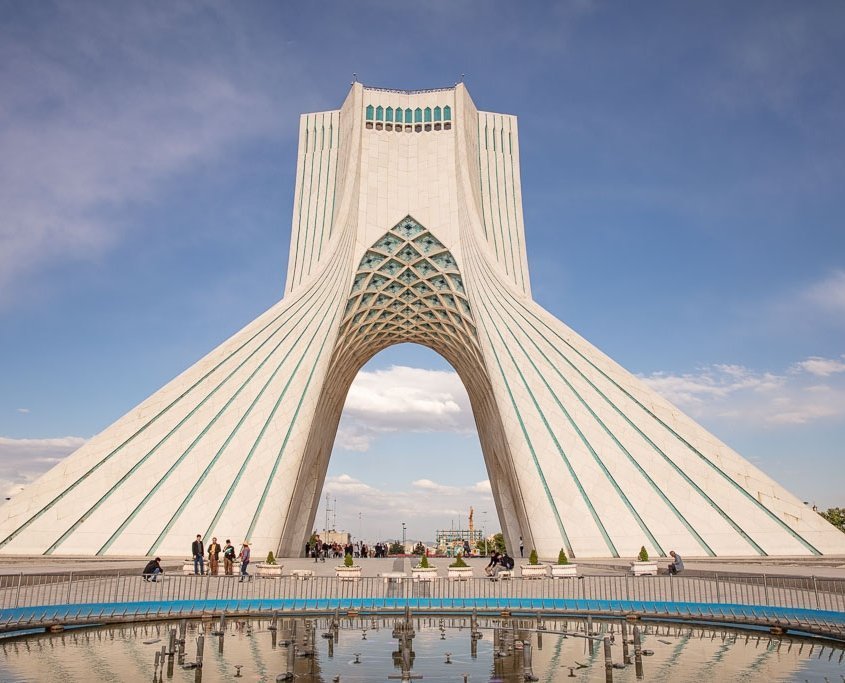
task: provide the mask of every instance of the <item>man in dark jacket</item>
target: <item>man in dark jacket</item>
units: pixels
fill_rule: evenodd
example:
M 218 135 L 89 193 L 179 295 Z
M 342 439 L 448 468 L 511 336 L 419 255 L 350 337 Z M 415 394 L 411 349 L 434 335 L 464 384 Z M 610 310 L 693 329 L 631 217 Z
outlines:
M 142 572 L 143 579 L 147 581 L 157 582 L 157 575 L 162 574 L 163 571 L 160 565 L 160 558 L 156 556 L 156 558 L 148 562 L 145 566 Z
M 200 534 L 197 534 L 196 539 L 192 544 L 192 552 L 194 563 L 194 574 L 197 575 L 204 574 L 204 546 L 202 542 L 202 538 Z

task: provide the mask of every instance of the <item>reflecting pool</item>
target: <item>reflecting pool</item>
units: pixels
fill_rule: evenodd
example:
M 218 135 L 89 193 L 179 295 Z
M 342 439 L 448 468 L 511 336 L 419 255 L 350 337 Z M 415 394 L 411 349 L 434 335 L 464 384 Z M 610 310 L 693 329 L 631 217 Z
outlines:
M 489 682 L 544 681 L 607 681 L 604 636 L 609 637 L 612 681 L 826 681 L 840 683 L 845 680 L 844 648 L 815 640 L 757 632 L 649 622 L 628 623 L 618 620 L 422 617 L 352 617 L 332 615 L 312 618 L 236 618 L 150 623 L 68 630 L 57 634 L 37 634 L 0 640 L 0 682 L 81 681 L 160 681 L 191 682 L 292 680 L 304 683 L 405 680 Z

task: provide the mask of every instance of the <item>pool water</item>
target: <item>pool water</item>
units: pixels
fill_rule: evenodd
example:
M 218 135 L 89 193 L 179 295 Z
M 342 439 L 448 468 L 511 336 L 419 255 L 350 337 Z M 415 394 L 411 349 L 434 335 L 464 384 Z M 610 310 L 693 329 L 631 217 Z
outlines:
M 291 680 L 305 683 L 403 680 L 408 680 L 516 683 L 532 675 L 541 681 L 607 681 L 602 636 L 612 639 L 613 681 L 693 681 L 708 680 L 845 682 L 845 648 L 819 641 L 755 632 L 674 624 L 638 622 L 643 652 L 639 665 L 634 659 L 633 624 L 615 620 L 479 618 L 474 627 L 471 618 L 413 616 L 407 621 L 401 617 L 354 618 L 334 617 L 284 619 L 230 618 L 221 627 L 219 620 L 168 622 L 79 629 L 56 634 L 40 634 L 0 641 L 0 682 L 142 681 L 207 682 L 242 680 L 275 682 L 280 674 L 293 673 Z M 168 649 L 172 630 L 176 639 L 184 632 L 185 648 L 156 667 L 156 654 Z M 202 668 L 188 668 L 198 659 L 198 638 L 202 636 Z M 623 627 L 627 636 L 629 663 L 625 664 Z

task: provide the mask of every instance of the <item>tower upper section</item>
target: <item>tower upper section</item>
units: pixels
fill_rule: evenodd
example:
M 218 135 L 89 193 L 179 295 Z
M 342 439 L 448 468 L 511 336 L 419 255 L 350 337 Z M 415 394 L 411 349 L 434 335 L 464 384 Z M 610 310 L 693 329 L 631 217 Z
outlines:
M 470 235 L 489 251 L 490 261 L 499 268 L 501 276 L 523 294 L 530 295 L 522 208 L 517 121 L 515 116 L 478 111 L 463 84 L 447 88 L 413 91 L 372 88 L 355 82 L 340 110 L 301 115 L 290 254 L 285 292 L 290 293 L 320 271 L 340 231 L 354 230 L 360 252 L 408 214 L 427 225 L 460 260 L 462 240 Z

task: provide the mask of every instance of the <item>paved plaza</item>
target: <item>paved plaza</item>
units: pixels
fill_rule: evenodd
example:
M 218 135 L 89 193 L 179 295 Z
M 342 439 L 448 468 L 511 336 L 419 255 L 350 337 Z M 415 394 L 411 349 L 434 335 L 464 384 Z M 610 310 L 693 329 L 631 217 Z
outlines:
M 822 558 L 809 558 L 805 557 L 752 559 L 748 558 L 685 559 L 685 575 L 690 576 L 704 576 L 711 574 L 763 575 L 785 577 L 812 577 L 845 580 L 845 556 L 827 556 Z M 19 574 L 108 574 L 140 572 L 147 560 L 142 558 L 128 558 L 6 557 L 0 556 L 0 575 Z M 579 575 L 588 576 L 617 575 L 626 574 L 632 558 L 609 559 L 605 558 L 577 559 Z M 295 569 L 311 569 L 316 576 L 334 577 L 334 567 L 342 563 L 342 558 L 329 558 L 323 563 L 307 558 L 278 558 L 285 574 Z M 362 567 L 362 577 L 376 577 L 382 572 L 392 571 L 397 557 L 355 559 Z M 166 571 L 181 571 L 182 564 L 190 561 L 186 554 L 185 558 L 164 558 L 162 564 Z M 480 578 L 488 559 L 484 557 L 466 557 L 467 563 L 474 568 L 474 575 Z M 438 577 L 445 577 L 451 558 L 430 558 L 430 563 L 438 569 Z M 403 571 L 408 572 L 417 561 L 416 557 L 401 558 Z M 660 569 L 664 572 L 670 559 L 662 559 L 657 561 Z M 527 562 L 527 558 L 517 558 L 516 563 Z

